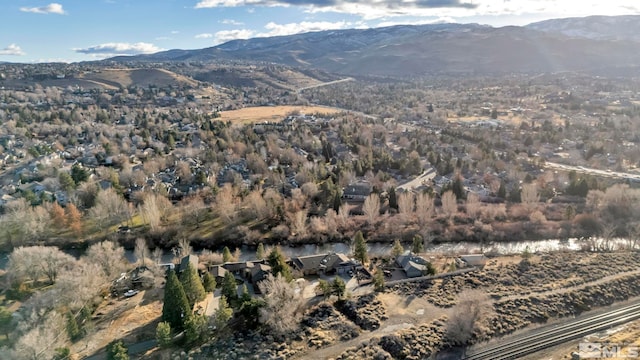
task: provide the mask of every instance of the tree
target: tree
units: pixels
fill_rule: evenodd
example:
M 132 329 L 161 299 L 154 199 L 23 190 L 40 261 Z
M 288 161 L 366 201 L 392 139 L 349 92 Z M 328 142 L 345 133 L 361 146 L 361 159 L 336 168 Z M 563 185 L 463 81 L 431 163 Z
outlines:
M 159 323 L 158 324 L 156 328 L 156 339 L 160 347 L 167 347 L 171 345 L 171 327 L 169 323 L 164 321 Z
M 226 245 L 223 249 L 223 261 L 224 263 L 231 262 L 233 258 L 232 254 L 231 254 L 230 250 Z
M 62 186 L 62 189 L 68 192 L 72 191 L 75 188 L 76 184 L 72 177 L 66 172 L 62 171 L 58 173 L 58 178 L 61 188 Z
M 416 214 L 418 222 L 423 227 L 432 216 L 434 205 L 433 200 L 429 194 L 422 193 L 417 195 L 416 202 Z
M 13 282 L 18 282 L 31 281 L 36 282 L 45 276 L 51 285 L 56 281 L 60 271 L 75 264 L 75 260 L 72 256 L 65 253 L 55 247 L 45 246 L 31 246 L 29 247 L 17 247 L 9 256 L 9 262 L 7 268 L 7 273 Z
M 215 279 L 211 273 L 207 271 L 203 276 L 203 281 L 202 281 L 205 292 L 214 292 L 217 285 Z
M 359 231 L 355 234 L 354 241 L 354 258 L 364 264 L 368 262 L 367 246 L 361 231 Z
M 391 256 L 394 258 L 396 258 L 404 252 L 404 249 L 399 239 L 395 239 L 393 247 L 391 251 Z
M 424 242 L 422 236 L 416 234 L 413 239 L 412 247 L 412 251 L 414 254 L 418 254 L 423 252 L 424 250 Z
M 336 295 L 340 299 L 341 299 L 345 296 L 346 292 L 346 285 L 344 281 L 340 276 L 336 276 L 333 281 L 332 284 L 332 293 Z
M 149 257 L 149 249 L 144 238 L 137 238 L 135 243 L 134 254 L 135 257 L 138 263 L 141 263 L 142 266 L 145 266 L 145 259 Z
M 457 212 L 457 202 L 455 194 L 450 190 L 442 194 L 441 200 L 442 202 L 442 211 L 446 218 L 450 218 L 453 214 Z
M 521 201 L 529 211 L 533 211 L 535 209 L 536 205 L 539 201 L 540 197 L 538 193 L 536 183 L 532 183 L 530 184 L 523 184 L 520 198 L 521 196 Z
M 379 268 L 375 273 L 373 279 L 374 290 L 378 292 L 380 292 L 384 291 L 385 287 L 385 281 L 383 271 Z
M 99 265 L 107 278 L 112 279 L 120 274 L 125 267 L 127 262 L 124 253 L 124 249 L 116 243 L 112 241 L 101 241 L 103 242 L 96 243 L 90 246 L 85 255 L 87 262 Z
M 65 212 L 63 208 L 56 202 L 54 202 L 51 206 L 50 210 L 49 211 L 53 226 L 57 228 L 61 228 L 65 225 L 66 221 L 65 216 Z
M 266 325 L 273 331 L 278 334 L 283 334 L 294 329 L 298 324 L 302 302 L 301 293 L 296 291 L 286 278 L 280 275 L 277 276 L 269 275 L 266 279 L 259 283 L 259 288 L 264 295 L 265 303 L 264 307 L 260 309 L 260 319 L 262 323 Z
M 88 171 L 86 170 L 80 165 L 76 163 L 72 167 L 71 171 L 71 175 L 70 175 L 74 182 L 75 182 L 76 186 L 82 182 L 84 182 L 88 179 L 89 175 Z
M 197 271 L 191 263 L 189 263 L 186 269 L 183 270 L 179 277 L 181 283 L 188 300 L 191 308 L 196 304 L 194 303 L 201 301 L 205 299 L 206 293 L 203 284 L 198 276 Z
M 290 266 L 286 262 L 286 260 L 279 247 L 275 246 L 270 252 L 268 258 L 268 262 L 272 269 L 272 273 L 276 276 L 279 274 L 282 275 L 285 280 L 289 281 L 293 280 L 293 277 Z
M 206 320 L 204 316 L 192 313 L 189 313 L 186 318 L 184 326 L 185 330 L 185 337 L 187 344 L 193 344 L 197 342 L 202 339 L 205 334 L 206 328 Z
M 332 287 L 331 285 L 328 281 L 321 279 L 318 282 L 316 294 L 321 293 L 325 299 L 330 297 L 332 293 Z
M 68 313 L 67 311 L 67 322 L 66 327 L 67 333 L 69 337 L 72 341 L 79 339 L 81 334 L 78 325 L 77 321 L 73 313 L 69 311 Z
M 1 332 L 7 337 L 10 332 L 13 331 L 14 325 L 13 327 L 12 318 L 13 320 L 12 313 L 6 307 L 2 306 L 0 306 L 0 332 Z
M 213 319 L 215 329 L 219 332 L 225 329 L 233 315 L 233 309 L 229 306 L 226 296 L 222 295 L 219 300 L 218 308 L 215 313 Z
M 256 256 L 257 260 L 263 260 L 265 257 L 265 251 L 263 243 L 262 242 L 258 244 L 256 251 Z
M 82 222 L 81 224 L 82 215 L 75 205 L 71 203 L 66 206 L 66 223 L 69 228 L 76 236 L 80 236 L 82 231 Z
M 374 224 L 379 216 L 380 210 L 380 199 L 378 194 L 372 192 L 365 200 L 362 208 L 364 213 L 368 220 L 369 224 Z
M 113 223 L 118 223 L 128 219 L 130 216 L 129 206 L 125 200 L 112 188 L 107 189 L 98 193 L 95 206 L 90 209 L 90 214 L 100 229 L 106 225 L 109 225 Z
M 458 301 L 451 311 L 451 315 L 447 322 L 446 334 L 446 338 L 449 344 L 454 345 L 463 345 L 467 344 L 474 334 L 480 327 L 481 324 L 489 320 L 492 307 L 488 297 L 485 293 L 479 290 L 472 289 L 465 290 L 458 295 Z
M 107 346 L 107 360 L 129 360 L 128 351 L 124 344 L 122 340 L 115 340 Z
M 231 303 L 235 303 L 238 297 L 237 292 L 237 285 L 235 277 L 232 272 L 226 272 L 223 281 L 222 285 L 221 294 L 227 298 Z
M 183 329 L 183 325 L 185 318 L 191 311 L 188 300 L 183 288 L 174 271 L 169 271 L 164 293 L 164 300 L 162 314 L 162 320 L 168 322 L 172 328 L 180 330 Z
M 412 193 L 408 192 L 402 192 L 398 197 L 398 212 L 401 214 L 411 214 L 414 210 L 414 205 L 415 201 L 414 196 Z

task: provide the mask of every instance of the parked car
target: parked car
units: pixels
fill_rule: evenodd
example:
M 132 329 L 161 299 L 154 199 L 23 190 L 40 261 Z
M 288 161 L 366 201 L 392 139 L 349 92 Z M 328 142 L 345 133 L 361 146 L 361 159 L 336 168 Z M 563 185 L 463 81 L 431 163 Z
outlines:
M 127 290 L 124 294 L 124 296 L 128 298 L 133 296 L 139 293 L 139 291 L 137 290 Z

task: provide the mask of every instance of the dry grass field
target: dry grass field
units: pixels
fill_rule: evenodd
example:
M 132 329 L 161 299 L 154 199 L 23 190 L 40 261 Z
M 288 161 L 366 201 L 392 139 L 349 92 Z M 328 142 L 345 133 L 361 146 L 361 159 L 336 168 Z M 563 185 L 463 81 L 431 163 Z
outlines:
M 181 75 L 176 74 L 170 71 L 162 69 L 104 69 L 97 73 L 91 73 L 85 74 L 80 78 L 100 84 L 106 87 L 127 87 L 131 85 L 136 85 L 141 87 L 145 87 L 152 85 L 162 87 L 170 85 L 175 86 L 197 86 L 197 81 Z
M 275 106 L 249 107 L 241 109 L 221 112 L 219 120 L 224 121 L 229 121 L 242 124 L 264 122 L 277 122 L 282 120 L 289 114 L 296 111 L 305 114 L 309 114 L 320 113 L 329 115 L 341 112 L 343 110 L 335 108 L 319 106 L 288 106 Z

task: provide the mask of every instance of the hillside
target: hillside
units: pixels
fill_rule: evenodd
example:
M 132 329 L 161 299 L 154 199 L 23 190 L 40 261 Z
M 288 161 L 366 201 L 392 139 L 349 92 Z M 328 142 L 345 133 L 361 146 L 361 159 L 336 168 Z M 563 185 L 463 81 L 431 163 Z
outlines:
M 112 58 L 116 61 L 195 61 L 206 62 L 226 60 L 254 61 L 275 63 L 304 68 L 314 68 L 345 75 L 406 76 L 425 74 L 467 74 L 526 73 L 569 71 L 601 71 L 606 69 L 628 68 L 640 65 L 640 60 L 637 56 L 640 46 L 629 36 L 610 37 L 619 26 L 616 18 L 606 18 L 608 27 L 602 29 L 601 36 L 574 37 L 569 35 L 582 31 L 569 29 L 591 22 L 590 18 L 568 22 L 560 31 L 549 25 L 533 24 L 528 27 L 513 26 L 498 28 L 473 24 L 448 24 L 409 26 L 398 26 L 369 29 L 334 30 L 284 36 L 231 41 L 215 47 L 195 50 L 171 50 L 150 55 Z M 620 28 L 625 28 L 629 22 L 626 17 L 620 17 Z M 595 26 L 593 32 L 601 27 Z
M 579 18 L 554 19 L 533 23 L 525 26 L 530 29 L 551 33 L 561 34 L 572 37 L 599 40 L 615 40 L 640 42 L 640 16 L 636 15 L 630 15 L 628 16 L 594 16 Z
M 112 87 L 125 88 L 134 85 L 141 87 L 147 87 L 151 85 L 161 87 L 171 86 L 180 87 L 193 87 L 197 86 L 197 81 L 181 75 L 176 74 L 170 71 L 162 69 L 104 69 L 97 72 L 85 73 L 78 78 L 86 80 L 102 85 L 107 88 Z

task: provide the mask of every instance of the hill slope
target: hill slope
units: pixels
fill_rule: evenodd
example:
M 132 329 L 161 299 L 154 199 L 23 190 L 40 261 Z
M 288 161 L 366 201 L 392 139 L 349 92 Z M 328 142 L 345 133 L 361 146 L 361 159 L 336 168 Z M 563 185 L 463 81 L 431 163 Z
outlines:
M 369 29 L 335 30 L 276 37 L 232 41 L 210 48 L 195 50 L 172 50 L 150 55 L 116 58 L 111 60 L 122 61 L 138 60 L 145 61 L 205 61 L 236 60 L 269 62 L 299 67 L 316 68 L 331 72 L 349 75 L 405 76 L 444 73 L 484 74 L 491 73 L 571 71 L 596 71 L 608 68 L 624 68 L 640 66 L 640 44 L 625 38 L 611 40 L 607 35 L 576 38 L 557 31 L 539 31 L 533 28 L 544 26 L 532 24 L 528 27 L 509 27 L 495 28 L 473 24 L 437 24 L 439 25 L 399 26 Z M 610 18 L 611 28 L 616 26 L 615 18 Z
M 525 26 L 530 29 L 552 33 L 561 34 L 572 37 L 583 38 L 597 40 L 616 40 L 640 42 L 640 15 L 630 15 L 628 16 L 594 16 L 579 18 L 554 19 L 533 23 Z

